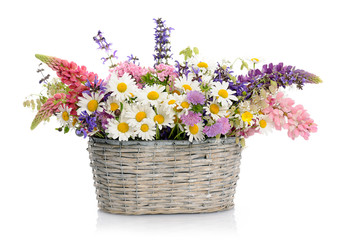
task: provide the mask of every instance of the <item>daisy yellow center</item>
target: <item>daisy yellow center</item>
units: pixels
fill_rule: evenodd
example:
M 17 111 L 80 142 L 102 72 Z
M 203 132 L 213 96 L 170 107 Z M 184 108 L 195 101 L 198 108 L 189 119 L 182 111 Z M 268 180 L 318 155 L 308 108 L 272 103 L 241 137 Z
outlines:
M 95 112 L 93 111 L 97 110 L 98 106 L 98 101 L 93 99 L 94 100 L 90 100 L 87 105 L 88 110 L 92 112 Z
M 126 91 L 127 90 L 127 86 L 126 83 L 122 83 L 124 82 L 120 83 L 117 85 L 117 90 L 122 93 Z
M 158 114 L 158 116 L 157 114 L 154 118 L 154 122 L 158 122 L 156 123 L 161 124 L 164 122 L 164 118 L 163 115 Z
M 255 58 L 252 58 L 251 61 L 257 63 L 259 62 L 259 59 Z
M 196 65 L 200 68 L 208 68 L 208 64 L 204 62 L 200 62 Z
M 188 90 L 192 90 L 191 86 L 187 84 L 182 85 L 182 87 L 187 91 Z
M 190 104 L 188 102 L 184 101 L 181 103 L 181 107 L 184 108 L 189 108 Z
M 241 116 L 241 117 L 244 122 L 248 122 L 248 123 L 252 120 L 253 116 L 254 115 L 249 112 L 248 111 L 244 112 Z
M 117 127 L 118 131 L 124 133 L 126 133 L 129 129 L 129 125 L 127 123 L 123 122 L 121 123 L 119 123 Z
M 189 127 L 189 130 L 191 134 L 196 135 L 198 133 L 199 129 L 199 128 L 195 123 L 194 125 Z
M 68 121 L 69 119 L 69 115 L 67 111 L 64 111 L 62 114 L 62 118 L 64 121 Z
M 159 97 L 159 93 L 155 91 L 150 91 L 152 92 L 149 92 L 147 96 L 149 100 L 157 100 Z
M 219 106 L 216 104 L 211 104 L 210 107 L 210 112 L 213 114 L 218 114 L 219 112 Z
M 144 118 L 148 117 L 147 116 L 145 112 L 138 112 L 135 117 L 136 121 L 141 122 Z
M 169 101 L 168 104 L 169 105 L 171 105 L 175 103 L 177 101 L 173 99 Z
M 261 128 L 265 128 L 267 126 L 267 122 L 263 119 L 259 121 L 260 126 Z
M 148 132 L 149 128 L 150 127 L 146 124 L 142 124 L 140 129 L 141 129 L 142 132 Z
M 227 98 L 228 96 L 228 92 L 224 89 L 222 89 L 218 91 L 218 95 L 222 97 L 223 98 Z
M 111 111 L 114 111 L 118 109 L 119 107 L 120 106 L 116 103 L 111 103 L 110 105 Z

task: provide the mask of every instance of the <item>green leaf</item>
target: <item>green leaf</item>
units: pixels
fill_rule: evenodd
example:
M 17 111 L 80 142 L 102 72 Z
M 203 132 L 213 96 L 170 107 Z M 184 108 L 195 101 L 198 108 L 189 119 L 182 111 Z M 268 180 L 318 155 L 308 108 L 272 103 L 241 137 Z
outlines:
M 70 127 L 66 126 L 64 128 L 64 134 L 68 133 L 70 129 L 68 128 Z
M 271 86 L 278 88 L 277 87 L 277 82 L 272 80 L 270 82 Z
M 190 47 L 185 48 L 187 49 L 182 50 L 179 54 L 180 55 L 184 55 L 184 59 L 186 60 L 192 57 L 192 54 L 193 52 Z
M 192 111 L 196 113 L 203 113 L 203 106 L 199 104 L 195 105 L 192 105 Z
M 242 71 L 244 67 L 248 70 L 249 70 L 248 63 L 243 60 L 241 60 L 242 62 L 242 64 L 240 68 Z
M 199 50 L 196 46 L 195 48 L 194 46 L 193 51 L 195 54 L 196 55 L 200 54 L 199 53 Z

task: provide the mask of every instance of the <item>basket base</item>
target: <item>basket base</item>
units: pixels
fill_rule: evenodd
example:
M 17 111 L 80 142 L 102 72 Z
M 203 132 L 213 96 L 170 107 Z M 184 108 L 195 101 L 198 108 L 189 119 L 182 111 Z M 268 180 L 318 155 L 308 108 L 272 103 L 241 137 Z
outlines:
M 125 215 L 160 215 L 167 214 L 165 215 L 176 214 L 192 214 L 207 213 L 220 212 L 230 210 L 234 208 L 234 203 L 224 206 L 210 208 L 200 209 L 172 209 L 170 208 L 164 209 L 148 210 L 142 209 L 130 211 L 126 210 L 118 210 L 107 207 L 102 206 L 98 206 L 101 211 L 112 214 Z

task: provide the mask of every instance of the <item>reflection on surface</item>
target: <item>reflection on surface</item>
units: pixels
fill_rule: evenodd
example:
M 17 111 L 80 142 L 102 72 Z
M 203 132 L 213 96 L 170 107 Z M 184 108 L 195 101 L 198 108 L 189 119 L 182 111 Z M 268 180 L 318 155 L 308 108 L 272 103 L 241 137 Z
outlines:
M 98 210 L 97 226 L 96 227 L 97 231 L 101 233 L 106 233 L 110 232 L 115 234 L 123 232 L 136 235 L 143 234 L 153 234 L 160 233 L 165 236 L 169 237 L 170 234 L 184 233 L 184 235 L 195 236 L 201 237 L 205 235 L 205 237 L 218 236 L 237 236 L 236 222 L 234 215 L 235 209 L 226 211 L 213 213 L 193 214 L 154 215 L 131 216 L 111 214 Z

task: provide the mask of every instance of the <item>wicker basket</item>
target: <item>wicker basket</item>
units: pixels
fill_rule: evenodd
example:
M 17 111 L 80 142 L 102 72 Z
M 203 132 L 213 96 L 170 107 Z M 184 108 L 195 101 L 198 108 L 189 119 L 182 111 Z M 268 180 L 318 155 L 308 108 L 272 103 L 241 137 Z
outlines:
M 215 212 L 233 208 L 236 183 L 238 179 L 241 151 L 240 145 L 236 144 L 234 138 L 229 138 L 217 142 L 213 139 L 201 142 L 175 141 L 164 140 L 147 142 L 143 141 L 136 141 L 120 142 L 116 140 L 108 140 L 90 137 L 88 150 L 90 157 L 99 208 L 107 212 L 112 213 L 138 215 L 143 214 L 165 214 Z

